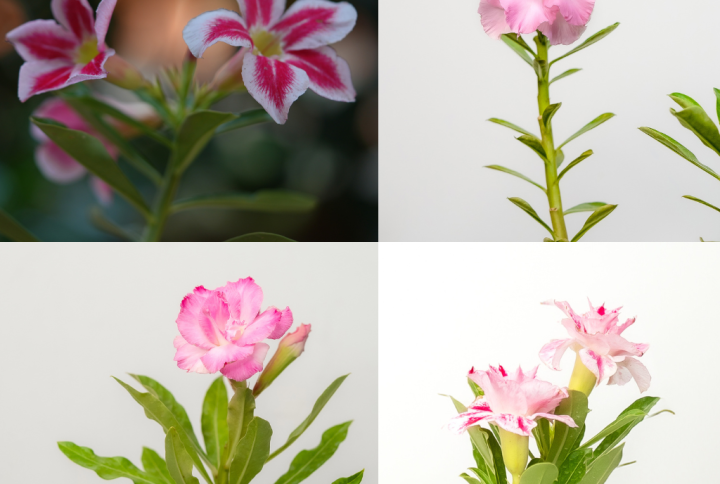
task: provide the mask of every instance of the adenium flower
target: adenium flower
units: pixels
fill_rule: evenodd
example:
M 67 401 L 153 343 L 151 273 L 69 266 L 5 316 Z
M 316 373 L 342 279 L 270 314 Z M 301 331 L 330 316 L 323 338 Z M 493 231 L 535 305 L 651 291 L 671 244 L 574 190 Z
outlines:
M 238 0 L 241 14 L 224 9 L 207 12 L 190 21 L 183 32 L 184 39 L 193 55 L 200 58 L 207 48 L 220 41 L 235 46 L 250 48 L 242 59 L 242 78 L 249 93 L 270 115 L 279 124 L 285 124 L 292 103 L 309 88 L 322 96 L 335 101 L 353 102 L 355 98 L 349 67 L 328 45 L 340 41 L 353 29 L 357 18 L 357 13 L 353 6 L 345 2 L 336 3 L 325 0 L 298 0 L 285 12 L 285 0 Z
M 530 34 L 538 30 L 548 37 L 552 45 L 562 44 L 568 45 L 576 41 L 584 32 L 594 8 L 595 0 L 481 0 L 478 12 L 481 16 L 481 22 L 485 31 L 491 38 L 498 39 L 504 33 Z
M 263 339 L 280 339 L 292 325 L 293 317 L 290 308 L 281 311 L 273 307 L 260 312 L 263 296 L 262 289 L 249 277 L 213 290 L 199 286 L 182 300 L 180 313 L 176 321 L 181 335 L 176 337 L 174 343 L 177 350 L 175 357 L 179 368 L 198 373 L 214 373 L 218 372 L 235 381 L 244 381 L 263 369 L 263 363 L 269 347 Z
M 536 378 L 537 366 L 525 374 L 520 367 L 510 376 L 501 365 L 497 368 L 490 366 L 488 371 L 470 370 L 468 377 L 480 386 L 485 395 L 478 398 L 468 407 L 467 411 L 453 418 L 447 428 L 460 434 L 471 426 L 486 422 L 493 422 L 504 430 L 523 436 L 529 436 L 533 428 L 537 426 L 536 419 L 543 418 L 560 421 L 571 427 L 577 427 L 572 418 L 566 415 L 556 415 L 552 413 L 562 400 L 568 397 L 568 389 L 555 386 L 551 383 Z
M 106 78 L 105 62 L 116 53 L 105 44 L 105 38 L 117 0 L 102 0 L 99 5 L 96 20 L 87 0 L 52 0 L 51 6 L 54 17 L 58 20 L 35 20 L 24 24 L 8 33 L 6 39 L 13 44 L 21 57 L 26 61 L 21 68 L 19 78 L 19 98 L 23 102 L 35 95 L 64 88 L 70 85 L 89 80 Z
M 635 318 L 627 319 L 622 325 L 618 325 L 619 309 L 607 310 L 604 305 L 594 308 L 589 301 L 590 311 L 580 315 L 576 314 L 567 302 L 549 301 L 542 304 L 558 306 L 568 317 L 561 322 L 568 332 L 570 339 L 553 339 L 540 350 L 540 359 L 552 369 L 559 370 L 559 363 L 565 351 L 569 348 L 578 353 L 582 363 L 596 376 L 596 386 L 609 377 L 608 384 L 623 385 L 634 378 L 641 392 L 645 392 L 649 387 L 651 378 L 647 368 L 635 357 L 641 357 L 648 349 L 650 345 L 631 343 L 620 335 L 635 322 Z
M 280 342 L 275 353 L 258 379 L 253 389 L 253 393 L 256 397 L 265 389 L 294 361 L 304 352 L 305 344 L 311 330 L 311 325 L 301 324 L 294 332 L 286 334 Z

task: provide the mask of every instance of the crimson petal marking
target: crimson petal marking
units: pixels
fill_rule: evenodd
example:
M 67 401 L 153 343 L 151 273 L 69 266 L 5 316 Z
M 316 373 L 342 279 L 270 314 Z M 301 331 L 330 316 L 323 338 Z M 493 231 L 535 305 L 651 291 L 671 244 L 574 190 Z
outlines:
M 209 47 L 220 41 L 233 46 L 253 47 L 252 41 L 243 19 L 238 13 L 224 9 L 206 12 L 191 20 L 183 31 L 183 37 L 190 50 L 195 57 L 200 58 Z
M 287 120 L 289 109 L 293 102 L 306 91 L 310 83 L 308 75 L 301 69 L 282 61 L 248 53 L 244 58 L 242 71 L 243 79 L 250 95 L 263 107 L 278 124 L 284 124 Z
M 75 34 L 76 38 L 81 41 L 90 36 L 95 36 L 95 22 L 92 10 L 87 0 L 52 0 L 51 6 L 53 14 L 59 23 Z
M 40 145 L 35 152 L 35 157 L 36 163 L 40 171 L 48 180 L 61 184 L 67 184 L 75 181 L 79 179 L 84 175 L 86 171 L 84 167 L 78 163 L 53 142 L 48 142 Z
M 295 50 L 312 49 L 337 42 L 344 38 L 354 27 L 357 19 L 357 12 L 353 6 L 345 2 L 336 3 L 323 0 L 300 0 L 292 5 L 278 22 L 270 29 L 275 33 L 282 36 L 284 50 Z
M 266 28 L 275 23 L 282 15 L 285 10 L 286 3 L 285 0 L 238 0 L 241 13 L 247 24 L 248 29 L 258 26 L 262 28 Z
M 104 65 L 108 58 L 115 54 L 112 48 L 98 54 L 94 59 L 84 66 L 82 66 L 78 73 L 73 75 L 73 80 L 78 75 L 83 76 L 85 80 L 107 78 L 107 73 L 104 68 Z
M 35 20 L 24 24 L 8 33 L 6 39 L 13 44 L 20 56 L 26 61 L 54 60 L 63 59 L 71 61 L 74 51 L 79 44 L 72 34 L 56 22 L 52 20 Z
M 287 53 L 285 61 L 305 71 L 310 79 L 310 89 L 324 97 L 335 101 L 354 102 L 356 94 L 353 86 L 349 67 L 346 61 L 339 57 L 332 48 L 325 46 L 317 49 L 293 51 Z
M 57 60 L 53 61 L 39 61 L 27 62 L 20 68 L 18 94 L 21 102 L 25 102 L 31 97 L 35 95 L 59 89 L 71 84 L 70 79 L 74 66 L 66 61 L 62 60 Z
M 105 41 L 110 22 L 117 2 L 117 0 L 102 0 L 98 7 L 96 16 L 95 31 L 98 40 L 98 44 L 101 48 L 105 46 Z

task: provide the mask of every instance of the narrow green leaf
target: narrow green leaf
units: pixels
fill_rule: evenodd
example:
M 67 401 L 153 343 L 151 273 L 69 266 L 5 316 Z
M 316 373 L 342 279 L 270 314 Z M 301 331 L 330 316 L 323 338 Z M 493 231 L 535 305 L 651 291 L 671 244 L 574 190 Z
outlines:
M 713 170 L 707 166 L 699 162 L 695 155 L 677 141 L 663 133 L 648 127 L 641 127 L 640 130 L 676 153 L 697 167 L 719 180 L 720 180 L 720 176 Z
M 691 106 L 679 112 L 673 109 L 670 109 L 671 114 L 677 118 L 681 125 L 694 133 L 701 141 L 705 145 L 720 155 L 720 133 L 716 125 L 701 106 Z
M 463 473 L 459 476 L 462 478 L 468 483 L 471 484 L 482 484 L 479 480 L 474 478 L 470 476 L 466 473 Z
M 577 132 L 571 136 L 561 144 L 558 148 L 559 149 L 563 147 L 573 140 L 584 134 L 589 131 L 599 126 L 615 116 L 615 114 L 611 113 L 604 113 L 593 120 Z
M 192 475 L 193 465 L 193 461 L 182 441 L 179 433 L 173 426 L 168 430 L 165 441 L 166 461 L 167 468 L 170 474 L 177 484 L 199 484 L 199 480 Z
M 260 232 L 248 234 L 231 239 L 226 242 L 295 242 L 295 241 L 286 237 L 280 235 L 268 233 L 263 233 Z
M 512 197 L 507 199 L 524 211 L 544 227 L 554 238 L 555 235 L 551 228 L 542 220 L 531 206 L 524 200 L 518 197 Z
M 314 421 L 348 376 L 350 374 L 339 377 L 335 380 L 327 387 L 316 401 L 308 417 L 295 429 L 290 434 L 287 441 L 281 447 L 276 450 L 269 456 L 268 461 L 274 458 L 285 450 L 301 436 Z
M 151 216 L 150 210 L 140 194 L 124 174 L 102 144 L 98 139 L 86 133 L 45 123 L 36 118 L 31 118 L 33 123 L 37 126 L 54 142 L 65 152 L 83 166 L 91 173 L 104 181 L 147 217 Z
M 346 478 L 342 478 L 334 481 L 332 484 L 360 484 L 362 481 L 364 473 L 364 469 L 359 472 L 351 476 Z
M 634 464 L 635 463 L 637 463 L 637 461 L 630 461 L 632 462 L 627 462 L 619 465 L 618 468 Z
M 593 461 L 609 453 L 611 449 L 615 448 L 630 432 L 636 425 L 642 421 L 641 419 L 633 419 L 625 426 L 617 430 L 603 439 L 593 453 Z M 637 410 L 648 413 L 659 400 L 659 397 L 644 397 L 635 401 L 620 414 L 619 418 L 623 417 Z
M 587 461 L 592 455 L 592 449 L 580 448 L 570 454 L 560 468 L 557 484 L 577 484 L 584 477 L 586 470 L 586 465 Z
M 530 148 L 537 153 L 542 160 L 546 162 L 547 158 L 545 151 L 539 139 L 533 136 L 522 135 L 516 139 Z
M 592 45 L 601 40 L 607 36 L 615 30 L 619 25 L 619 23 L 616 23 L 594 34 L 584 41 L 583 43 L 561 56 L 551 62 L 551 65 L 555 63 Z
M 234 114 L 209 111 L 199 111 L 186 118 L 178 133 L 171 159 L 172 166 L 176 167 L 179 172 L 183 172 L 191 164 L 210 141 L 214 135 L 217 128 L 222 125 L 238 118 Z
M 156 478 L 158 482 L 162 482 L 164 484 L 174 484 L 174 481 L 169 473 L 165 460 L 153 450 L 144 446 L 143 449 L 141 461 L 144 469 L 147 473 Z
M 559 168 L 563 163 L 565 159 L 565 155 L 563 151 L 561 149 L 557 149 L 556 152 L 556 157 L 555 161 L 556 163 L 556 167 Z
M 237 119 L 224 124 L 219 127 L 216 132 L 219 134 L 257 124 L 272 121 L 272 119 L 268 113 L 263 109 L 257 109 L 244 112 L 237 115 Z
M 256 406 L 252 392 L 244 382 L 234 388 L 234 394 L 228 405 L 227 423 L 228 425 L 228 445 L 225 450 L 223 462 L 228 462 L 229 458 L 234 455 L 237 446 L 242 437 L 246 434 L 250 423 L 253 419 Z
M 549 84 L 551 84 L 562 79 L 581 71 L 582 69 L 578 68 L 574 68 L 566 71 L 552 79 Z
M 558 469 L 554 464 L 546 462 L 541 462 L 527 468 L 521 477 L 520 484 L 553 484 L 558 476 Z
M 588 212 L 593 212 L 602 207 L 608 204 L 604 202 L 589 202 L 587 203 L 583 203 L 564 211 L 564 215 L 568 215 L 573 213 Z
M 484 396 L 484 392 L 480 387 L 479 385 L 469 378 L 467 378 L 468 383 L 472 391 L 476 398 L 479 397 Z
M 542 115 L 542 121 L 543 125 L 547 128 L 551 122 L 554 116 L 563 104 L 561 103 L 555 103 L 557 104 L 552 104 L 548 106 L 545 110 Z
M 164 484 L 164 483 L 148 473 L 141 470 L 124 457 L 112 457 L 110 458 L 97 456 L 90 448 L 78 446 L 71 442 L 58 442 L 58 447 L 70 460 L 79 465 L 88 469 L 95 471 L 97 475 L 103 479 L 108 480 L 120 478 L 126 478 L 131 480 L 136 484 Z
M 0 233 L 12 241 L 19 242 L 40 242 L 37 238 L 12 217 L 4 211 L 0 209 Z
M 484 167 L 486 168 L 503 172 L 514 176 L 526 181 L 539 188 L 546 194 L 546 189 L 541 185 L 535 182 L 529 178 L 522 174 L 518 172 L 508 168 L 498 165 L 488 165 Z
M 536 139 L 539 141 L 539 138 L 530 132 L 514 124 L 504 120 L 496 118 L 491 118 L 487 121 L 503 126 L 520 133 Z
M 503 34 L 501 37 L 504 43 L 507 45 L 519 56 L 528 64 L 531 66 L 533 65 L 533 61 L 525 48 L 522 44 L 518 42 L 516 34 Z
M 621 414 L 617 419 L 607 426 L 599 433 L 581 445 L 581 448 L 587 448 L 600 441 L 609 435 L 631 423 L 638 418 L 641 422 L 647 415 L 647 413 L 637 409 L 633 409 L 624 414 Z
M 270 424 L 266 421 L 258 417 L 254 417 L 250 423 L 245 434 L 239 443 L 236 450 L 230 467 L 228 484 L 248 484 L 262 469 L 267 460 L 269 454 L 272 431 Z
M 573 161 L 564 169 L 562 171 L 558 176 L 558 182 L 562 179 L 569 170 L 576 166 L 580 163 L 594 154 L 593 150 L 588 150 L 583 153 L 577 158 Z
M 171 207 L 170 212 L 175 213 L 187 210 L 206 208 L 231 209 L 267 213 L 305 213 L 314 210 L 318 203 L 315 197 L 303 193 L 284 190 L 263 190 L 253 193 L 237 193 L 218 195 L 200 196 L 182 200 L 177 202 Z
M 219 376 L 211 385 L 207 392 L 203 403 L 201 421 L 202 432 L 208 457 L 215 467 L 219 469 L 221 465 L 221 459 L 222 453 L 228 441 L 228 426 L 227 422 L 228 408 L 228 395 L 223 376 Z
M 489 436 L 492 437 L 492 434 L 488 431 L 477 426 L 468 427 L 468 434 L 471 440 L 473 447 L 479 454 L 482 459 L 482 463 L 492 469 L 494 474 L 495 465 L 494 463 L 492 450 L 489 445 Z M 467 407 L 453 397 L 448 395 L 442 395 L 450 398 L 458 414 L 462 413 L 467 411 Z M 479 461 L 477 465 L 481 465 Z
M 488 444 L 492 453 L 495 470 L 496 484 L 508 484 L 507 479 L 506 470 L 502 454 L 501 446 L 491 432 L 485 429 L 481 429 L 487 436 Z
M 720 208 L 717 207 L 711 204 L 693 196 L 686 195 L 682 197 L 699 203 L 700 203 L 713 209 L 719 212 L 720 212 Z
M 683 108 L 696 107 L 700 107 L 700 104 L 690 97 L 681 93 L 673 93 L 667 96 L 671 97 L 670 98 Z
M 608 204 L 596 209 L 590 216 L 586 221 L 584 225 L 578 233 L 573 237 L 572 242 L 576 242 L 580 240 L 590 229 L 605 218 L 617 208 L 617 205 Z
M 568 398 L 564 399 L 557 408 L 555 412 L 556 415 L 569 415 L 578 427 L 571 427 L 559 421 L 554 422 L 555 427 L 553 439 L 550 451 L 548 454 L 548 461 L 553 462 L 557 467 L 562 467 L 563 463 L 570 453 L 576 449 L 580 444 L 580 440 L 588 410 L 588 402 L 587 397 L 581 392 L 570 389 Z
M 537 419 L 537 426 L 532 431 L 536 441 L 539 450 L 540 456 L 543 460 L 545 460 L 550 450 L 551 438 L 550 425 L 548 419 Z
M 473 454 L 480 467 L 470 469 L 481 482 L 483 484 L 495 484 L 494 470 L 487 466 L 487 465 L 480 455 L 478 451 L 473 446 Z
M 296 484 L 304 480 L 308 477 L 326 462 L 336 451 L 341 443 L 345 440 L 347 433 L 352 421 L 349 421 L 331 428 L 323 433 L 320 444 L 314 449 L 301 451 L 293 460 L 287 472 L 277 480 L 275 484 Z
M 719 122 L 720 120 L 720 90 L 716 88 L 714 88 L 714 92 L 716 96 L 716 110 Z
M 592 463 L 587 470 L 586 474 L 579 482 L 579 484 L 604 484 L 610 475 L 621 462 L 624 444 L 621 444 L 620 446 L 603 455 Z
M 110 235 L 126 241 L 136 241 L 138 237 L 135 237 L 117 224 L 106 217 L 101 208 L 96 206 L 96 207 L 91 208 L 89 216 L 92 223 L 96 228 Z

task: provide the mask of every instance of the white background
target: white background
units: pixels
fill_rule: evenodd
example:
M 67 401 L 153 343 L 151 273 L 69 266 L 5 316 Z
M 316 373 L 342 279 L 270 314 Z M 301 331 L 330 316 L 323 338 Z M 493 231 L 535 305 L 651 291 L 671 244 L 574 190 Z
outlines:
M 538 351 L 549 339 L 566 337 L 560 309 L 538 304 L 549 299 L 567 300 L 576 311 L 587 309 L 587 296 L 597 305 L 605 302 L 610 307 L 624 306 L 620 319 L 637 316 L 637 322 L 623 334 L 631 341 L 651 344 L 643 360 L 653 378 L 647 395 L 663 397 L 654 410 L 673 409 L 677 415 L 663 414 L 640 423 L 627 438 L 623 462 L 639 462 L 616 470 L 609 482 L 623 484 L 713 481 L 708 474 L 717 462 L 717 437 L 720 426 L 714 417 L 720 396 L 717 374 L 717 352 L 713 344 L 720 336 L 717 313 L 717 296 L 720 255 L 707 243 L 690 252 L 683 244 L 599 244 L 571 246 L 512 244 L 383 244 L 380 253 L 380 472 L 384 483 L 462 483 L 458 475 L 474 464 L 469 437 L 455 435 L 442 428 L 456 412 L 450 400 L 437 394 L 449 394 L 468 404 L 473 398 L 465 380 L 469 368 L 501 364 L 507 369 L 538 365 Z M 633 381 L 622 387 L 602 385 L 591 393 L 587 437 L 592 436 L 613 420 L 627 406 L 641 396 Z M 564 356 L 561 373 L 541 366 L 537 376 L 567 386 L 574 360 L 571 351 Z
M 164 454 L 164 435 L 159 425 L 145 417 L 142 409 L 110 376 L 115 376 L 140 388 L 125 372 L 148 375 L 166 386 L 185 407 L 201 442 L 200 415 L 204 394 L 215 376 L 184 373 L 174 362 L 173 338 L 178 334 L 175 322 L 182 298 L 197 285 L 214 288 L 242 277 L 253 276 L 264 292 L 263 306 L 291 307 L 296 322 L 313 324 L 305 352 L 258 398 L 256 414 L 269 421 L 274 429 L 271 450 L 280 446 L 309 413 L 317 397 L 338 375 L 351 374 L 306 433 L 255 478 L 259 484 L 272 483 L 287 470 L 291 460 L 300 450 L 316 447 L 324 430 L 348 420 L 354 420 L 347 437 L 331 460 L 305 482 L 326 484 L 366 468 L 366 483 L 377 484 L 377 245 L 366 244 L 184 244 L 132 245 L 91 244 L 5 245 L 0 255 L 0 315 L 3 349 L 0 353 L 3 385 L 0 416 L 0 483 L 96 484 L 103 481 L 93 472 L 75 465 L 58 450 L 55 442 L 67 440 L 94 449 L 99 456 L 128 456 L 138 467 L 143 444 Z
M 485 121 L 492 117 L 502 118 L 537 133 L 537 87 L 534 72 L 501 41 L 493 41 L 483 32 L 477 12 L 479 0 L 394 0 L 381 3 L 380 84 L 381 88 L 380 241 L 538 241 L 549 235 L 543 228 L 505 198 L 517 196 L 526 200 L 548 221 L 546 196 L 537 188 L 510 175 L 482 168 L 491 164 L 504 165 L 544 184 L 543 164 L 532 151 L 513 138 L 517 133 Z M 584 70 L 551 86 L 551 101 L 564 103 L 554 119 L 555 137 L 559 143 L 603 112 L 613 112 L 619 116 L 568 144 L 565 150 L 567 164 L 589 148 L 596 153 L 574 169 L 561 181 L 565 209 L 584 202 L 601 201 L 620 205 L 616 211 L 583 238 L 587 241 L 691 241 L 720 239 L 720 213 L 680 197 L 691 194 L 716 205 L 720 204 L 720 183 L 636 129 L 647 125 L 670 135 L 694 152 L 702 162 L 719 170 L 720 160 L 667 111 L 674 103 L 665 95 L 679 91 L 696 99 L 715 120 L 715 98 L 712 87 L 719 87 L 718 66 L 720 47 L 717 31 L 720 3 L 703 0 L 598 0 L 584 38 L 618 21 L 622 25 L 606 39 L 554 65 L 552 76 L 574 67 Z M 589 213 L 568 215 L 569 232 L 576 233 Z M 567 51 L 568 47 L 551 48 L 551 59 Z M 524 36 L 534 46 L 531 36 Z

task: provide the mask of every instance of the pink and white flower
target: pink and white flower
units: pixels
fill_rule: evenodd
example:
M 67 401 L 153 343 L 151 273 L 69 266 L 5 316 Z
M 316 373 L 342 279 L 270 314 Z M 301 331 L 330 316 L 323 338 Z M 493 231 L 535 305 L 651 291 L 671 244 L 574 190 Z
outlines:
M 198 373 L 215 373 L 219 371 L 228 378 L 238 381 L 246 380 L 263 369 L 263 363 L 269 347 L 263 339 L 280 339 L 292 325 L 293 317 L 290 308 L 281 311 L 273 307 L 260 312 L 263 296 L 262 289 L 249 277 L 213 290 L 208 290 L 200 286 L 182 300 L 180 313 L 176 321 L 181 335 L 176 337 L 174 343 L 177 350 L 175 357 L 179 368 Z
M 102 0 L 97 10 L 97 19 L 93 14 L 87 0 L 52 0 L 51 7 L 57 22 L 53 20 L 35 20 L 24 24 L 8 33 L 6 39 L 13 44 L 21 57 L 26 61 L 20 69 L 18 98 L 23 102 L 35 95 L 64 88 L 70 85 L 89 80 L 106 78 L 105 62 L 116 53 L 106 45 L 105 38 L 117 0 Z
M 596 386 L 607 378 L 609 384 L 623 385 L 634 378 L 641 392 L 645 392 L 649 387 L 651 378 L 647 368 L 635 357 L 641 357 L 648 349 L 650 345 L 631 343 L 620 335 L 635 322 L 635 318 L 627 319 L 624 324 L 618 325 L 620 308 L 608 311 L 604 305 L 594 308 L 590 302 L 590 311 L 580 315 L 574 312 L 567 302 L 549 301 L 542 304 L 558 306 L 568 317 L 561 321 L 571 338 L 566 339 L 553 339 L 540 350 L 540 359 L 552 369 L 559 370 L 559 363 L 565 351 L 569 348 L 578 353 L 582 363 L 596 376 Z
M 242 78 L 249 93 L 270 115 L 279 124 L 285 124 L 291 104 L 309 88 L 324 97 L 336 101 L 353 102 L 356 94 L 352 84 L 349 65 L 328 45 L 342 40 L 354 27 L 358 15 L 353 6 L 345 2 L 337 3 L 325 0 L 298 0 L 285 12 L 285 0 L 238 0 L 241 14 L 225 9 L 207 12 L 190 21 L 183 32 L 184 39 L 193 55 L 200 58 L 207 48 L 220 41 L 236 46 L 250 48 L 244 55 L 242 65 Z
M 484 393 L 469 406 L 467 411 L 453 418 L 447 427 L 454 432 L 461 433 L 474 425 L 479 425 L 483 422 L 493 422 L 504 430 L 523 436 L 529 436 L 533 428 L 537 426 L 536 419 L 543 418 L 560 421 L 571 427 L 577 427 L 572 418 L 566 415 L 556 415 L 552 413 L 564 398 L 568 397 L 568 389 L 555 386 L 551 383 L 536 378 L 537 366 L 525 374 L 520 367 L 510 376 L 501 365 L 497 368 L 490 366 L 489 371 L 476 371 L 473 367 L 467 376 L 481 387 Z
M 530 34 L 538 30 L 548 37 L 552 45 L 562 44 L 568 45 L 576 41 L 584 32 L 593 12 L 595 0 L 481 0 L 478 12 L 481 16 L 481 22 L 485 31 L 491 38 L 498 39 L 504 33 Z

